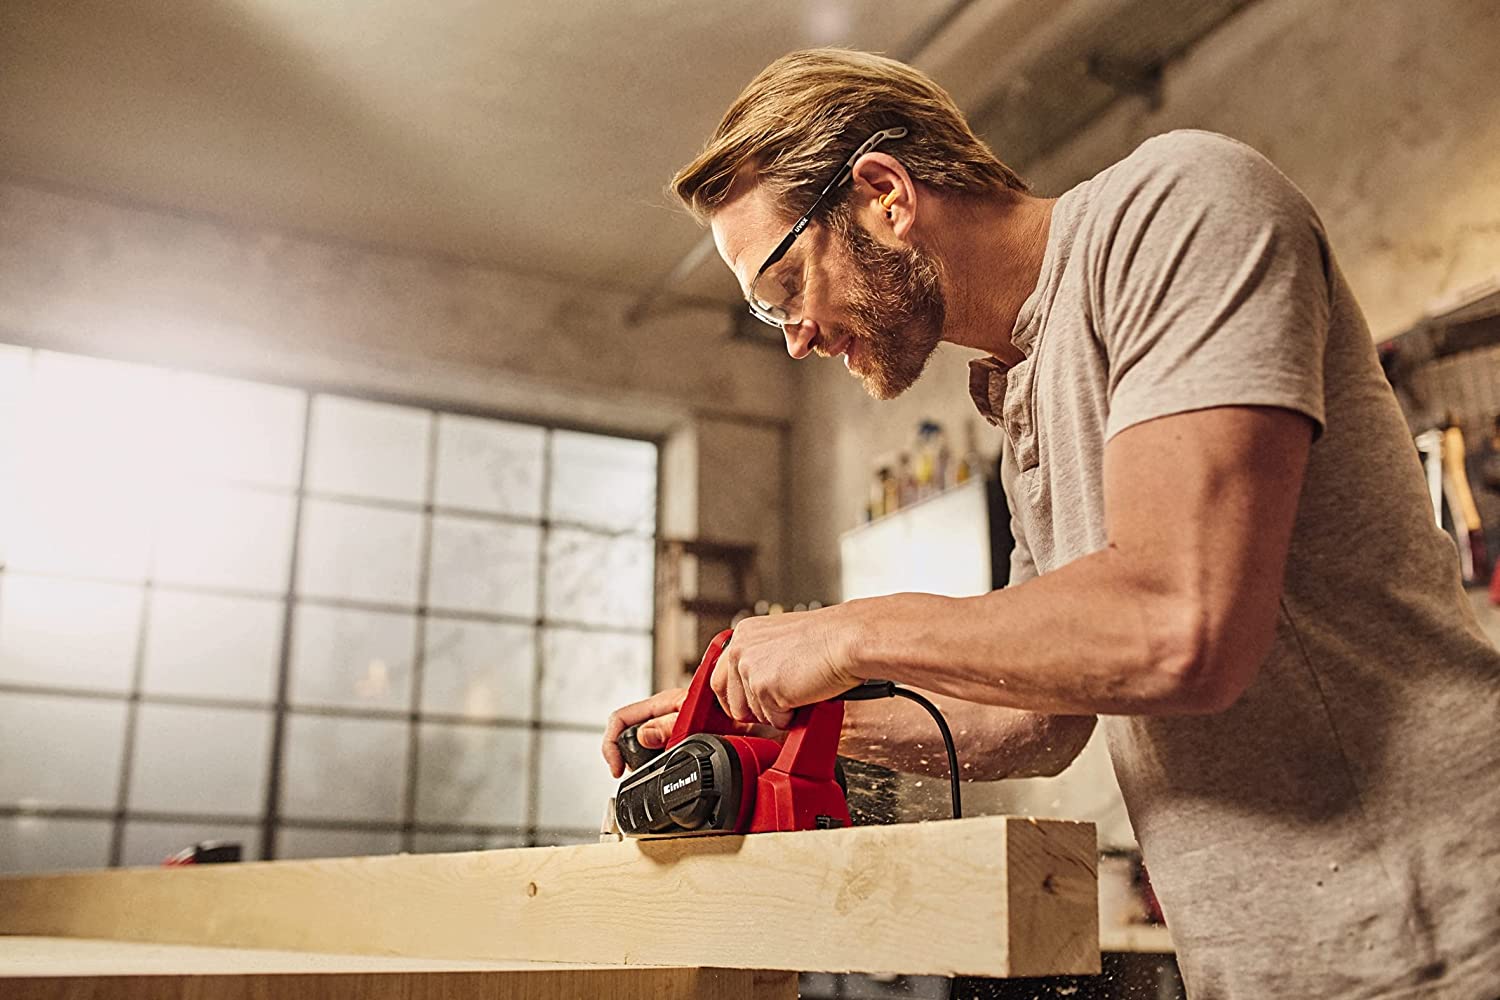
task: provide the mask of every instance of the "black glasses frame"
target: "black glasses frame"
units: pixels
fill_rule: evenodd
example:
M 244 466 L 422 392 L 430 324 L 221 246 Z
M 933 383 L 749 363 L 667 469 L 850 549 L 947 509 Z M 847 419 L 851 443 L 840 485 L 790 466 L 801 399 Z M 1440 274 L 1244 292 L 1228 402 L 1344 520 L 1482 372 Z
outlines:
M 767 270 L 782 260 L 800 234 L 806 229 L 816 211 L 827 198 L 830 193 L 851 177 L 854 166 L 859 159 L 886 140 L 902 138 L 908 134 L 906 127 L 893 127 L 876 132 L 854 151 L 836 174 L 821 191 L 813 203 L 797 221 L 756 272 L 749 286 L 746 297 L 751 314 L 768 325 L 784 328 L 792 317 L 786 310 L 778 306 L 766 306 L 757 301 L 754 292 L 756 285 Z

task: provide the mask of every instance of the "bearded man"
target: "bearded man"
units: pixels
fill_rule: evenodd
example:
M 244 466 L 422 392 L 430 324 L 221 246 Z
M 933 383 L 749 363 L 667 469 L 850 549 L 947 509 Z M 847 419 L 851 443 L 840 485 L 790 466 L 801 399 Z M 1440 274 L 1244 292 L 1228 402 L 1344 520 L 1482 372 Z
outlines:
M 1193 1000 L 1285 998 L 1495 998 L 1500 984 L 1500 656 L 1484 637 L 1462 590 L 1454 545 L 1435 523 L 1407 428 L 1379 366 L 1370 334 L 1312 206 L 1266 159 L 1234 140 L 1198 131 L 1164 134 L 1058 198 L 1039 198 L 975 136 L 946 92 L 915 69 L 871 54 L 817 49 L 780 58 L 749 85 L 673 189 L 711 229 L 755 316 L 782 327 L 791 356 L 839 357 L 875 398 L 892 399 L 915 382 L 940 340 L 976 350 L 969 390 L 981 413 L 1002 432 L 1002 469 L 1016 540 L 1009 587 L 972 599 L 906 593 L 741 622 L 712 679 L 719 701 L 741 723 L 786 726 L 792 711 L 879 676 L 937 694 L 976 778 L 1056 773 L 1100 723 Z M 878 704 L 849 704 L 842 752 L 900 766 L 915 763 L 928 720 L 904 725 Z M 614 737 L 639 722 L 644 745 L 661 746 L 683 697 L 678 689 L 618 710 L 605 732 L 604 752 L 617 776 L 623 767 Z

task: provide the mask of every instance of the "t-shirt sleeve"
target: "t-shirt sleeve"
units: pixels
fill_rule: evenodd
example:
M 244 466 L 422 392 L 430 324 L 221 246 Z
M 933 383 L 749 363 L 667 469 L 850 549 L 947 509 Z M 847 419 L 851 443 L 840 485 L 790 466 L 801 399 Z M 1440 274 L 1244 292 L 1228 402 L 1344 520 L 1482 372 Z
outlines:
M 1324 424 L 1323 362 L 1330 314 L 1330 261 L 1321 224 L 1303 195 L 1261 155 L 1232 139 L 1203 133 L 1175 133 L 1153 140 L 1117 168 L 1101 193 L 1110 209 L 1100 213 L 1085 259 L 1090 270 L 1095 327 L 1108 359 L 1107 438 L 1133 425 L 1172 414 L 1221 406 L 1269 406 L 1293 410 L 1312 418 L 1320 435 Z
M 1016 586 L 1038 576 L 1038 572 L 1024 529 L 1013 512 L 1009 518 L 1009 529 L 1014 543 L 1011 551 L 1007 586 Z M 1002 443 L 998 466 L 1000 480 L 1009 511 L 1014 511 L 1016 506 L 1013 498 L 1015 485 L 1016 465 L 1009 441 L 1002 436 Z

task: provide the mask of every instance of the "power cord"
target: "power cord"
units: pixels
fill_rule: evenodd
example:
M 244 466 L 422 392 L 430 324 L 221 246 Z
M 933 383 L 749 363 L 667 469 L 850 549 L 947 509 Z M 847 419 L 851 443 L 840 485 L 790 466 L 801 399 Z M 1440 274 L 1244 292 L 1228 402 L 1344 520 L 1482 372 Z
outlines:
M 917 692 L 901 687 L 890 681 L 880 680 L 869 680 L 841 695 L 839 700 L 850 701 L 874 700 L 891 697 L 899 697 L 915 702 L 926 710 L 935 720 L 942 737 L 950 770 L 950 786 L 953 818 L 957 819 L 962 817 L 959 770 L 955 746 L 950 729 L 939 709 L 929 700 Z
M 882 680 L 869 680 L 841 695 L 839 700 L 850 701 L 874 700 L 890 697 L 899 697 L 915 702 L 926 710 L 934 718 L 942 737 L 949 766 L 952 813 L 954 820 L 962 817 L 959 771 L 955 746 L 950 729 L 939 709 L 929 700 L 917 692 L 897 686 L 894 682 Z M 949 1000 L 954 1000 L 958 986 L 958 977 L 949 977 L 947 994 Z

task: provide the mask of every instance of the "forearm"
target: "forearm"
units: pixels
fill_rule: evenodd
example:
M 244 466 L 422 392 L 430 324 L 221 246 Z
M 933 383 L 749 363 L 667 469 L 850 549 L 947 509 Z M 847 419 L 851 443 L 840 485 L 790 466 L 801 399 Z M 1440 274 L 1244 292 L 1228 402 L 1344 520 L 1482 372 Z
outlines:
M 1087 741 L 1096 723 L 1094 717 L 1053 716 L 970 702 L 927 692 L 947 721 L 953 735 L 963 780 L 985 780 L 1056 775 L 1069 765 Z M 947 760 L 935 721 L 919 706 L 903 698 L 846 703 L 840 754 L 906 772 L 947 778 Z
M 886 678 L 964 700 L 1055 715 L 1168 714 L 1218 710 L 1219 690 L 1204 686 L 1210 653 L 1201 636 L 1211 633 L 1191 601 L 1133 578 L 1118 555 L 1107 548 L 1021 585 L 972 598 L 958 599 L 919 594 L 901 594 L 848 603 L 853 661 L 859 676 Z

